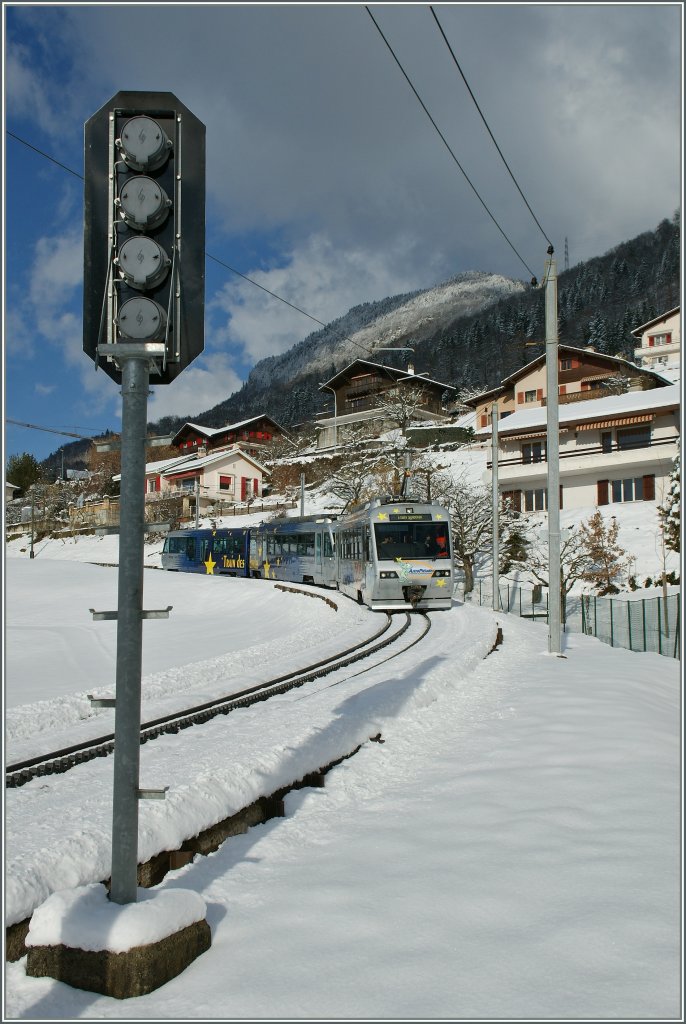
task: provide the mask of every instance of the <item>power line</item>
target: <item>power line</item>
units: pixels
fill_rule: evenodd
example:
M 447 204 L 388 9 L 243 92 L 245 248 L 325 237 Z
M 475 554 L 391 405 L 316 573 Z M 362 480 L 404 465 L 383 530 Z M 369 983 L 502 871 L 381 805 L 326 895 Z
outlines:
M 433 6 L 430 6 L 430 10 L 449 51 L 479 114 L 508 172 L 526 206 L 546 241 L 550 244 L 553 244 L 545 232 L 535 215 L 513 174 L 491 130 L 468 82 L 434 10 Z
M 492 213 L 465 171 L 455 154 L 421 98 L 393 49 L 367 5 L 364 6 L 366 10 L 411 89 L 451 156 L 484 209 L 500 233 L 522 264 L 534 279 L 534 273 L 517 250 Z
M 346 335 L 342 335 L 333 328 L 294 304 L 224 262 L 205 251 L 204 256 L 218 264 L 311 320 L 320 326 L 331 330 L 343 340 L 347 340 L 357 347 L 367 355 L 372 354 L 373 349 L 369 353 L 366 348 Z M 47 153 L 7 129 L 7 134 L 14 139 L 76 177 L 83 181 L 83 176 L 55 159 Z
M 69 432 L 52 428 L 48 428 L 29 423 L 23 422 L 8 418 L 7 417 L 5 422 L 24 427 L 75 438 L 93 440 L 93 437 L 76 433 Z

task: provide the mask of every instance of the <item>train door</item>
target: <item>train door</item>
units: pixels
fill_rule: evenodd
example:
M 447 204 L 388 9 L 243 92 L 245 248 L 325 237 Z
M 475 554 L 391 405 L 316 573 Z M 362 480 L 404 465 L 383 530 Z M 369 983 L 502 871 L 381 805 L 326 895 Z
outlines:
M 324 585 L 333 586 L 336 578 L 335 552 L 334 548 L 333 533 L 332 528 L 326 526 L 322 529 L 318 529 L 315 536 L 315 563 L 318 580 Z

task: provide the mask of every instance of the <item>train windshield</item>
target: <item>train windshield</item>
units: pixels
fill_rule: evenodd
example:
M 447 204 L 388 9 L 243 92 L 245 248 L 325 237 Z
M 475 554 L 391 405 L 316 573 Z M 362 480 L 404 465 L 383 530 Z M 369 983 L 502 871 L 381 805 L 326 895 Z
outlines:
M 395 523 L 374 523 L 374 530 L 378 559 L 446 559 L 450 557 L 449 532 L 446 523 L 422 522 L 397 522 Z

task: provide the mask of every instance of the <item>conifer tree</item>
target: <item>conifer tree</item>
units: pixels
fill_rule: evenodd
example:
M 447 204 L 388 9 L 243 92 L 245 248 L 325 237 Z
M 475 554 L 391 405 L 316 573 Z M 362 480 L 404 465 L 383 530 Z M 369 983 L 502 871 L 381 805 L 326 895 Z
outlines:
M 671 473 L 668 489 L 663 502 L 657 509 L 664 534 L 665 543 L 668 548 L 676 553 L 680 553 L 680 452 L 677 452 Z

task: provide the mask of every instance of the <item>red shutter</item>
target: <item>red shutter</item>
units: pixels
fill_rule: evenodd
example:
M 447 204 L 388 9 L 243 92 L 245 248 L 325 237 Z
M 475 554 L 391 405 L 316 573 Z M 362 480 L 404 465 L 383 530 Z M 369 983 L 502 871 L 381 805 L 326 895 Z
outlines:
M 605 505 L 609 504 L 609 480 L 597 480 L 597 505 Z
M 524 399 L 524 397 L 523 392 L 518 392 L 517 395 L 517 403 L 519 404 L 523 403 Z
M 541 401 L 543 398 L 543 389 L 539 388 L 538 390 L 537 388 L 537 401 Z
M 573 357 L 571 361 L 571 364 L 572 368 L 579 368 L 581 364 L 579 359 L 574 357 Z
M 155 484 L 154 488 L 158 493 L 161 489 L 161 478 L 158 474 L 155 479 Z
M 648 341 L 648 347 L 654 347 L 655 343 L 655 339 L 654 336 L 649 336 Z
M 655 476 L 652 474 L 643 476 L 643 501 L 655 500 Z
M 480 418 L 480 426 L 485 428 L 488 424 L 488 417 L 486 414 L 482 414 Z
M 559 394 L 561 395 L 565 395 L 567 390 L 565 385 L 560 385 L 559 388 Z

